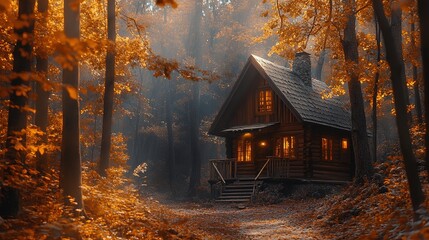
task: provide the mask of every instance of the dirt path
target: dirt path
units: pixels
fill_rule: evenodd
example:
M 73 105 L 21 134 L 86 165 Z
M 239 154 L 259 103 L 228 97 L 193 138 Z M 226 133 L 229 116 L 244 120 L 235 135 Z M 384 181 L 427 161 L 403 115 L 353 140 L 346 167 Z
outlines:
M 306 218 L 303 214 L 308 213 L 314 205 L 310 202 L 307 202 L 287 200 L 279 204 L 265 206 L 249 205 L 242 209 L 237 208 L 238 204 L 206 204 L 184 203 L 176 203 L 172 202 L 163 204 L 182 219 L 185 219 L 183 223 L 188 229 L 194 229 L 199 236 L 203 236 L 207 239 L 310 239 L 324 239 L 317 230 L 308 224 L 309 220 L 305 225 L 301 220 Z

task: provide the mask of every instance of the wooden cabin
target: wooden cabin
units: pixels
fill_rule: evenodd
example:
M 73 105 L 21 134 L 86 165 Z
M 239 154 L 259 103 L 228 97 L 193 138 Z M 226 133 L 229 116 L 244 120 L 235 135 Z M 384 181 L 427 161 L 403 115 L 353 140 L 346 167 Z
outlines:
M 354 163 L 351 139 L 351 113 L 345 109 L 345 103 L 336 98 L 324 98 L 323 95 L 331 91 L 325 83 L 311 77 L 311 68 L 310 55 L 304 52 L 296 54 L 292 69 L 276 64 L 254 55 L 250 56 L 239 77 L 211 126 L 209 134 L 224 137 L 226 144 L 226 159 L 210 160 L 210 183 L 222 182 L 226 183 L 243 179 L 259 180 L 264 179 L 295 179 L 319 181 L 348 181 L 352 179 L 354 172 Z

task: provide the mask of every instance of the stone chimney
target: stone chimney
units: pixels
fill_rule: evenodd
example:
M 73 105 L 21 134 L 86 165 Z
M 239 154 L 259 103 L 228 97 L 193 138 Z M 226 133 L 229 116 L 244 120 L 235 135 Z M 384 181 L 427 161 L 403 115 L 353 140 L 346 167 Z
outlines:
M 295 54 L 295 58 L 293 64 L 293 72 L 297 74 L 306 86 L 311 87 L 312 87 L 311 72 L 311 65 L 310 54 L 306 52 L 299 52 Z

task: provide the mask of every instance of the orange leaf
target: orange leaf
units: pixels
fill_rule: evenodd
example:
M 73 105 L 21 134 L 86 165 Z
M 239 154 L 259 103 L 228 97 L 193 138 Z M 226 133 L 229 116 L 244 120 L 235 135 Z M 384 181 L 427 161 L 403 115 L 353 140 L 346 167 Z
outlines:
M 78 94 L 77 89 L 72 86 L 68 85 L 65 85 L 65 87 L 69 95 L 69 97 L 75 100 L 79 99 L 78 98 Z

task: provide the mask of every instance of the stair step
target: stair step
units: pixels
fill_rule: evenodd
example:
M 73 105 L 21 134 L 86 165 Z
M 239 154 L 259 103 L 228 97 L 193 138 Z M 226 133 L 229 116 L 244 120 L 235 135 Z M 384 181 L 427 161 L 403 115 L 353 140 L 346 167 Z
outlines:
M 226 189 L 245 188 L 253 188 L 254 185 L 252 184 L 235 184 L 231 185 L 227 185 L 223 188 Z
M 218 199 L 214 201 L 218 202 L 248 202 L 251 200 L 249 199 Z
M 226 199 L 250 199 L 251 197 L 251 195 L 246 196 L 236 195 L 231 195 L 227 196 L 221 196 L 218 198 L 219 200 Z
M 225 193 L 241 193 L 239 192 L 248 193 L 253 193 L 253 188 L 251 189 L 226 189 L 222 192 Z
M 252 192 L 248 191 L 250 192 L 224 192 L 221 194 L 221 198 L 223 196 L 249 196 L 249 197 L 253 194 L 253 190 Z

